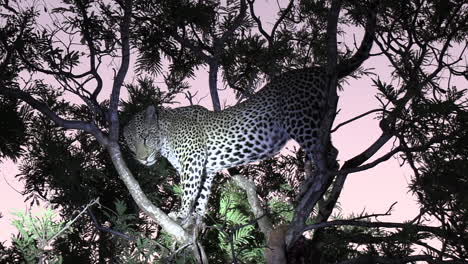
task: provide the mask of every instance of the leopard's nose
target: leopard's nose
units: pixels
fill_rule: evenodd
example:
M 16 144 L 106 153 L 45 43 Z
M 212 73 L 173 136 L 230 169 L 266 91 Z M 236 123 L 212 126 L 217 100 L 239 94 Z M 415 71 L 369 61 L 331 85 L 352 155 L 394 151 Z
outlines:
M 148 158 L 146 159 L 139 159 L 138 161 L 142 164 L 146 166 L 150 166 L 154 164 L 155 162 L 156 161 Z
M 147 157 L 144 161 L 146 163 L 143 163 L 147 166 L 150 166 L 154 164 L 155 162 L 156 164 L 156 157 L 154 153 L 151 154 L 151 155 Z
M 156 163 L 156 160 L 154 159 L 152 160 L 146 160 L 146 164 L 144 165 L 149 166 L 150 166 Z

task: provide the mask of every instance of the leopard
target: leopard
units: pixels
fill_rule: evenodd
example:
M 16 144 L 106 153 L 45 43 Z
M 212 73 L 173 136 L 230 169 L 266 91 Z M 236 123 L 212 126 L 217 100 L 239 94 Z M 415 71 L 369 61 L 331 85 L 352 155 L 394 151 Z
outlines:
M 186 218 L 192 213 L 204 217 L 214 177 L 218 171 L 259 161 L 276 155 L 285 145 L 291 139 L 297 142 L 311 160 L 316 152 L 319 140 L 319 131 L 327 106 L 327 85 L 326 70 L 322 67 L 314 67 L 290 70 L 275 77 L 257 92 L 244 101 L 220 111 L 211 111 L 199 105 L 172 108 L 150 105 L 144 110 L 136 114 L 124 128 L 124 139 L 136 159 L 145 166 L 152 166 L 161 156 L 166 158 L 176 170 L 180 176 L 183 191 L 180 211 L 170 216 L 180 220 Z
M 289 70 L 275 76 L 257 92 L 242 102 L 221 111 L 211 111 L 201 106 L 192 106 L 172 108 L 150 105 L 144 110 L 136 114 L 124 128 L 124 136 L 126 143 L 136 159 L 143 165 L 152 166 L 161 156 L 166 158 L 179 173 L 183 190 L 181 210 L 171 216 L 177 219 L 187 219 L 192 212 L 202 217 L 206 214 L 206 206 L 209 198 L 214 177 L 218 171 L 262 160 L 277 154 L 290 139 L 296 141 L 305 152 L 309 164 L 317 159 L 317 164 L 323 164 L 323 160 L 331 160 L 327 166 L 336 170 L 339 165 L 336 160 L 338 150 L 331 145 L 330 134 L 322 130 L 324 124 L 332 125 L 333 121 L 330 117 L 331 111 L 336 110 L 336 95 L 330 96 L 329 92 L 335 77 L 339 80 L 351 75 L 369 58 L 376 29 L 379 0 L 368 3 L 368 15 L 363 39 L 355 54 L 349 57 L 342 57 L 336 67 L 328 64 Z M 311 181 L 305 180 L 306 190 Z M 326 137 L 328 142 L 323 142 Z

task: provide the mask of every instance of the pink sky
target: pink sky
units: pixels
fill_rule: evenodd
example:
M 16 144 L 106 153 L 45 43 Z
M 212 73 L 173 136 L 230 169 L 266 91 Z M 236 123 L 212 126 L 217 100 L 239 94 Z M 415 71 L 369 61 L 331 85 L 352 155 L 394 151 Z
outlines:
M 407 186 L 410 179 L 411 172 L 406 167 L 400 168 L 397 159 L 393 158 L 370 170 L 349 175 L 339 202 L 344 214 L 359 213 L 364 209 L 370 213 L 384 213 L 393 202 L 398 202 L 392 216 L 384 219 L 388 221 L 402 221 L 410 219 L 416 215 L 419 211 L 414 198 L 408 192 Z M 341 164 L 346 160 L 358 154 L 369 146 L 378 136 L 380 132 L 378 121 L 374 119 L 374 114 L 339 129 L 332 137 L 333 142 L 340 152 L 338 157 Z M 18 209 L 23 211 L 28 206 L 23 202 L 24 198 L 4 182 L 7 181 L 18 190 L 22 190 L 23 185 L 14 178 L 18 171 L 15 165 L 9 160 L 0 165 L 0 191 L 2 195 L 2 200 L 0 204 L 0 211 L 4 217 L 0 219 L 0 241 L 8 241 L 13 230 L 9 223 L 11 219 L 10 211 Z M 339 107 L 341 111 L 336 120 L 336 124 L 372 109 L 378 106 L 377 101 L 374 97 L 377 89 L 371 85 L 370 79 L 364 78 L 360 80 L 349 80 L 349 84 L 344 85 L 344 91 L 340 93 Z M 199 89 L 198 99 L 208 95 L 208 83 L 206 71 L 201 69 L 196 80 L 192 80 L 193 92 Z M 387 62 L 380 58 L 372 58 L 366 62 L 365 66 L 377 68 L 376 72 L 384 81 L 388 77 Z M 276 5 L 275 1 L 258 1 L 258 11 L 263 19 L 268 18 L 272 21 L 274 12 L 269 5 Z M 222 105 L 226 102 L 233 104 L 233 96 L 221 91 L 220 96 Z M 201 104 L 211 109 L 211 101 L 208 97 L 202 100 Z M 377 153 L 377 157 L 392 147 L 387 145 L 381 152 Z M 188 105 L 187 99 L 181 99 L 181 104 L 176 106 Z M 111 80 L 107 79 L 105 86 L 108 89 L 111 85 Z M 352 42 L 353 36 L 351 31 L 346 39 Z M 128 73 L 126 81 L 132 81 L 132 75 Z M 359 41 L 362 32 L 356 32 L 356 36 Z M 113 76 L 110 74 L 103 74 L 103 76 Z

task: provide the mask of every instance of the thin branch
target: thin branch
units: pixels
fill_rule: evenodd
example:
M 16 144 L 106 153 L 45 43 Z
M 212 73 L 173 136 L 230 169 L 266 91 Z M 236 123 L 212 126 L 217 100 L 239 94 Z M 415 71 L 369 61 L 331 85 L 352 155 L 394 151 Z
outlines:
M 4 180 L 11 189 L 17 193 L 21 195 L 23 195 L 25 194 L 19 191 L 11 185 L 7 179 L 6 178 L 4 174 L 2 172 L 2 176 Z
M 281 10 L 280 11 L 281 15 L 280 16 L 273 26 L 271 32 L 271 34 L 268 34 L 264 29 L 262 23 L 260 19 L 255 13 L 254 6 L 255 0 L 247 0 L 249 5 L 251 16 L 253 18 L 257 25 L 257 27 L 260 33 L 267 39 L 269 47 L 271 48 L 273 44 L 276 31 L 278 27 L 283 21 L 288 14 L 292 9 L 294 2 L 294 0 L 290 0 L 287 7 L 285 9 Z
M 92 212 L 90 208 L 88 207 L 87 209 L 88 213 L 91 217 L 93 223 L 98 230 L 105 232 L 107 232 L 125 239 L 128 240 L 134 241 L 136 240 L 135 238 L 131 236 L 118 231 L 116 231 L 110 228 L 105 227 L 98 223 L 98 222 L 95 216 Z
M 364 117 L 372 113 L 377 112 L 386 112 L 386 110 L 382 109 L 374 109 L 366 112 L 357 116 L 346 121 L 341 123 L 331 130 L 330 133 L 336 132 L 340 127 L 350 123 L 356 120 Z
M 294 0 L 290 0 L 288 5 L 285 9 L 280 11 L 281 13 L 280 17 L 278 19 L 275 23 L 272 29 L 271 34 L 271 39 L 275 40 L 274 39 L 274 36 L 278 27 L 282 22 L 288 14 L 292 9 L 294 2 Z
M 187 243 L 183 245 L 173 252 L 172 253 L 168 258 L 166 258 L 167 261 L 163 263 L 172 263 L 175 258 L 177 255 L 178 254 L 185 249 L 191 245 L 193 243 Z
M 223 46 L 227 39 L 231 37 L 232 35 L 242 24 L 246 15 L 247 8 L 247 4 L 246 1 L 248 0 L 240 0 L 240 8 L 239 13 L 234 19 L 231 25 L 230 26 L 215 43 L 215 57 L 217 52 L 216 51 L 217 47 L 216 46 Z
M 401 145 L 388 152 L 375 160 L 366 164 L 359 166 L 348 168 L 344 166 L 337 174 L 348 174 L 369 169 L 374 167 L 383 162 L 387 160 L 397 153 L 401 151 L 406 152 L 418 152 L 425 151 L 430 148 L 433 144 L 438 143 L 444 140 L 446 138 L 443 136 L 435 136 L 428 141 L 424 144 L 408 148 Z
M 90 22 L 85 7 L 81 1 L 78 1 L 77 4 L 83 18 L 83 28 L 82 32 L 90 53 L 89 56 L 90 68 L 90 72 L 95 79 L 97 83 L 95 88 L 92 94 L 91 99 L 94 104 L 97 104 L 97 97 L 101 91 L 103 86 L 103 81 L 97 71 L 96 62 L 96 48 L 90 35 L 89 26 Z
M 193 244 L 193 249 L 194 257 L 195 257 L 198 264 L 208 264 L 208 258 L 204 249 L 200 242 L 196 241 Z M 195 232 L 194 235 L 195 237 Z M 194 239 L 195 241 L 195 238 Z
M 457 262 L 458 261 L 462 261 L 461 259 L 457 258 L 453 255 L 446 253 L 444 250 L 442 251 L 439 250 L 421 241 L 415 241 L 414 243 L 418 245 L 422 246 L 430 250 L 435 252 L 440 255 L 449 258 L 455 258 Z
M 409 228 L 414 229 L 420 232 L 429 232 L 438 235 L 445 233 L 441 227 L 436 227 L 420 225 L 417 225 L 405 223 L 383 222 L 374 222 L 354 220 L 333 220 L 333 221 L 318 223 L 305 226 L 302 231 L 304 232 L 309 230 L 322 228 L 336 226 L 354 226 L 376 228 Z
M 44 103 L 37 100 L 28 93 L 18 89 L 12 89 L 2 88 L 0 90 L 0 94 L 15 98 L 20 99 L 27 103 L 32 107 L 40 112 L 52 120 L 57 125 L 67 129 L 77 129 L 85 131 L 95 136 L 99 143 L 103 146 L 107 146 L 109 142 L 108 143 L 108 139 L 96 125 L 92 123 L 88 122 L 73 120 L 68 120 L 64 119 L 59 116 L 54 112 Z
M 70 221 L 60 230 L 49 239 L 47 241 L 43 241 L 45 244 L 40 248 L 45 248 L 45 247 L 50 245 L 50 243 L 51 243 L 66 230 L 70 228 L 73 223 L 77 221 L 86 210 L 91 206 L 97 203 L 99 203 L 99 198 L 97 198 L 95 199 L 86 205 L 84 209 L 80 211 L 80 213 L 74 218 Z
M 272 37 L 264 30 L 260 17 L 257 17 L 254 10 L 254 4 L 255 0 L 247 0 L 249 4 L 251 16 L 253 18 L 257 25 L 257 27 L 259 31 L 267 40 L 270 46 L 273 41 Z
M 197 54 L 201 59 L 205 61 L 205 63 L 209 63 L 213 58 L 203 52 L 204 49 L 199 46 L 198 46 L 193 43 L 188 39 L 180 36 L 175 32 L 171 33 L 171 35 L 174 39 L 182 45 L 185 46 Z M 168 31 L 171 32 L 173 31 Z
M 347 220 L 359 220 L 364 219 L 375 218 L 383 216 L 389 216 L 391 215 L 391 211 L 393 211 L 393 207 L 397 204 L 397 202 L 393 202 L 395 203 L 392 203 L 385 213 L 378 213 L 366 215 L 364 215 L 350 219 Z

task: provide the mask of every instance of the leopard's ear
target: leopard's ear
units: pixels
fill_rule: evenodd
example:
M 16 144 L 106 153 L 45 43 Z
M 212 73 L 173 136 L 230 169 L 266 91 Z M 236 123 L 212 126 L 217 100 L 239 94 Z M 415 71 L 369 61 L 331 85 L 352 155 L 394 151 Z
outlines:
M 146 122 L 151 124 L 152 123 L 157 122 L 157 115 L 155 107 L 152 105 L 146 109 L 146 116 L 145 120 Z

